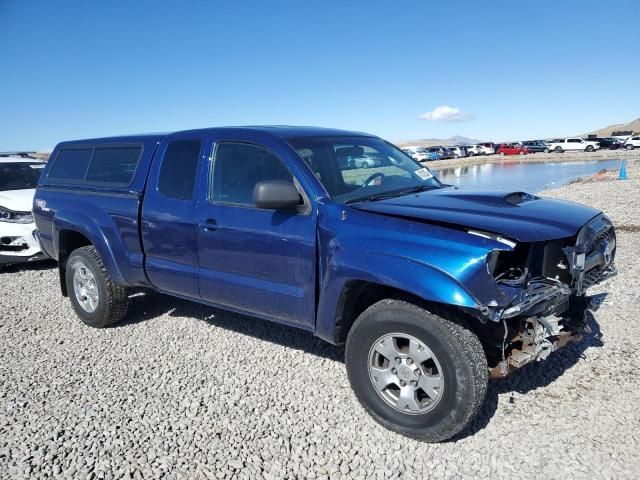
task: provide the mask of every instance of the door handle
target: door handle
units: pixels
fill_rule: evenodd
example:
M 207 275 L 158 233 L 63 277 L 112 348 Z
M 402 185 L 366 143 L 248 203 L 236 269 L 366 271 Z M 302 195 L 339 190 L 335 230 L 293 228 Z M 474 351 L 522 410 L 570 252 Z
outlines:
M 206 231 L 215 231 L 218 227 L 217 223 L 214 219 L 208 218 L 210 219 L 207 219 L 203 222 L 201 222 L 198 224 L 200 228 Z

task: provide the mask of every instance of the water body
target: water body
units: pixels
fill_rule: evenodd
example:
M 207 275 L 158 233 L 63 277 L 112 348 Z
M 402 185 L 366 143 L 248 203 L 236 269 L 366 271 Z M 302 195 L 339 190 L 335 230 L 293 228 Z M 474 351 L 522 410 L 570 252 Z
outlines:
M 521 191 L 536 193 L 549 188 L 556 188 L 578 178 L 590 176 L 603 169 L 617 169 L 620 165 L 620 159 L 611 160 L 540 163 L 522 163 L 516 160 L 514 161 L 506 160 L 499 163 L 491 163 L 440 169 L 431 168 L 434 174 L 445 183 L 459 186 L 463 188 L 485 190 L 500 190 Z

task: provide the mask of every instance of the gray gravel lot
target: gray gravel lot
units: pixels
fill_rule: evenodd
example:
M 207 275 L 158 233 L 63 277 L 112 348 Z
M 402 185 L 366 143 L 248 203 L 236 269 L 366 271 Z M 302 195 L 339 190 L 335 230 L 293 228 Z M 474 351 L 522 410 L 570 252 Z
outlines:
M 640 297 L 639 291 L 640 259 L 640 193 L 638 165 L 632 165 L 628 182 L 609 181 L 572 185 L 550 193 L 555 196 L 583 201 L 604 209 L 621 228 L 617 261 L 621 274 L 601 289 L 613 292 L 591 324 L 597 334 L 552 355 L 546 362 L 530 365 L 506 380 L 492 383 L 480 417 L 472 428 L 447 444 L 423 444 L 384 430 L 365 414 L 350 390 L 342 360 L 343 352 L 303 332 L 155 294 L 136 294 L 126 321 L 117 327 L 97 331 L 82 325 L 59 292 L 56 271 L 50 263 L 10 268 L 0 274 L 0 476 L 4 478 L 153 478 L 285 478 L 471 478 L 638 478 L 640 474 L 640 356 L 638 352 Z

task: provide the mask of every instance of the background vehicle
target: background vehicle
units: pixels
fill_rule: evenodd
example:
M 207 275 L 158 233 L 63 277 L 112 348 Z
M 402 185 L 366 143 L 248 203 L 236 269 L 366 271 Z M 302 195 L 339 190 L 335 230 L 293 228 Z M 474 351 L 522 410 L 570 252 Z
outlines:
M 453 153 L 454 158 L 464 158 L 468 156 L 468 154 L 467 150 L 465 146 L 461 146 L 455 145 L 457 146 L 450 146 L 446 147 Z
M 440 155 L 440 159 L 449 159 L 454 158 L 454 152 L 451 150 L 443 146 L 431 146 L 433 147 L 428 147 L 427 151 L 430 153 L 434 153 Z
M 502 156 L 509 155 L 525 155 L 529 153 L 528 148 L 520 145 L 514 144 L 503 144 L 499 146 L 497 153 Z
M 474 144 L 472 145 L 467 145 L 466 147 L 468 154 L 468 156 L 472 157 L 473 156 L 482 154 L 482 150 L 479 145 Z
M 437 160 L 441 158 L 441 156 L 431 154 L 426 147 L 416 146 L 408 146 L 401 149 L 415 160 L 420 162 L 424 161 Z
M 39 180 L 34 202 L 34 214 L 43 251 L 58 261 L 61 289 L 82 321 L 94 328 L 118 323 L 127 314 L 130 287 L 141 287 L 304 329 L 333 344 L 345 344 L 346 370 L 357 398 L 377 422 L 401 434 L 437 442 L 452 437 L 473 421 L 483 404 L 489 374 L 501 378 L 529 361 L 540 360 L 581 333 L 591 301 L 585 289 L 615 274 L 615 232 L 610 221 L 597 210 L 569 202 L 540 198 L 520 192 L 463 192 L 442 184 L 430 171 L 387 142 L 366 134 L 308 127 L 236 127 L 184 131 L 166 135 L 139 135 L 59 143 Z M 338 158 L 379 158 L 380 164 L 366 171 L 346 167 Z
M 547 153 L 549 152 L 549 148 L 546 142 L 542 140 L 533 140 L 531 141 L 526 141 L 522 142 L 522 146 L 526 147 L 530 153 L 537 153 L 542 152 Z
M 481 153 L 481 154 L 486 155 L 495 154 L 495 145 L 491 142 L 487 142 L 479 144 L 479 149 Z
M 370 157 L 364 156 L 358 156 L 349 159 L 350 163 L 356 168 L 370 168 L 376 166 L 376 161 Z
M 634 135 L 625 141 L 624 146 L 627 150 L 632 150 L 635 148 L 640 148 L 640 135 Z
M 441 153 L 440 153 L 436 151 L 428 151 L 424 153 L 425 157 L 425 161 L 433 161 L 440 160 L 443 158 Z
M 549 150 L 557 153 L 561 153 L 565 151 L 574 151 L 579 150 L 587 152 L 591 152 L 600 149 L 598 142 L 588 141 L 578 137 L 572 138 L 567 138 L 560 141 L 554 141 L 549 144 Z
M 617 138 L 613 137 L 604 137 L 602 138 L 597 138 L 596 140 L 600 145 L 601 149 L 605 148 L 610 150 L 614 150 L 622 148 L 622 142 L 620 142 Z
M 0 266 L 6 264 L 36 260 L 42 258 L 39 245 L 35 235 L 35 225 L 31 211 L 36 186 L 44 163 L 20 157 L 0 157 Z

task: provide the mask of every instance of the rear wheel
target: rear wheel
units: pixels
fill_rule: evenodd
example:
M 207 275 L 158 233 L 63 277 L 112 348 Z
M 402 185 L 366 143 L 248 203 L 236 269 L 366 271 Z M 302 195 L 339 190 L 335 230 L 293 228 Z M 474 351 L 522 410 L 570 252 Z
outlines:
M 443 441 L 457 434 L 469 424 L 477 414 L 485 398 L 488 378 L 486 358 L 478 338 L 462 324 L 445 319 L 413 304 L 396 300 L 383 300 L 371 306 L 359 316 L 348 335 L 345 357 L 348 375 L 355 394 L 367 412 L 378 422 L 389 429 L 410 437 L 431 442 Z
M 556 147 L 555 148 L 555 152 L 558 153 L 563 153 L 563 151 L 562 147 L 558 146 Z
M 525 152 L 521 150 L 519 153 L 519 155 L 525 155 Z
M 106 271 L 100 255 L 93 246 L 86 246 L 73 251 L 66 262 L 66 283 L 71 303 L 78 317 L 87 325 L 99 328 L 115 324 L 121 320 L 127 312 L 128 298 L 127 290 L 113 281 Z
M 634 145 L 630 144 L 629 143 L 626 147 L 627 150 L 632 150 L 634 149 Z
M 544 151 L 544 153 L 549 153 L 550 152 L 549 148 L 545 148 Z
M 504 156 L 506 154 L 504 152 L 500 152 L 499 154 L 500 156 Z

